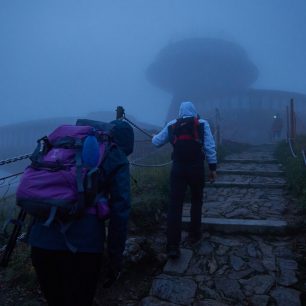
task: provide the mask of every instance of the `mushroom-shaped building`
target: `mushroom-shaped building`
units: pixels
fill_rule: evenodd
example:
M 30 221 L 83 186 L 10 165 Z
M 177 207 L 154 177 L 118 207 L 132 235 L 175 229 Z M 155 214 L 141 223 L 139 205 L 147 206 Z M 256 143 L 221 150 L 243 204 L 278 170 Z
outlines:
M 193 96 L 204 96 L 227 95 L 242 91 L 248 88 L 257 78 L 258 73 L 257 69 L 248 58 L 246 52 L 238 45 L 234 43 L 222 40 L 209 38 L 196 38 L 185 40 L 170 44 L 160 51 L 156 59 L 150 66 L 147 71 L 148 79 L 154 84 L 171 93 L 176 97 Z
M 224 134 L 226 138 L 254 143 L 269 142 L 270 125 L 275 112 L 285 115 L 286 104 L 290 99 L 295 97 L 300 100 L 302 107 L 306 106 L 304 95 L 271 90 L 258 90 L 251 87 L 259 76 L 258 69 L 249 58 L 247 53 L 238 43 L 212 38 L 191 38 L 169 44 L 160 51 L 153 62 L 146 71 L 148 80 L 153 84 L 168 92 L 173 96 L 166 119 L 176 118 L 181 100 L 189 100 L 194 103 L 201 116 L 212 120 L 217 107 L 221 114 Z

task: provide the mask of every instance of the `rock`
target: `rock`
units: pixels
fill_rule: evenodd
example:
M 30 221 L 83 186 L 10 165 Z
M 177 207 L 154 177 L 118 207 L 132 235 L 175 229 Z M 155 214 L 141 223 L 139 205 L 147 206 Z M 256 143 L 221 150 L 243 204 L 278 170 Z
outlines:
M 275 280 L 272 276 L 268 275 L 257 275 L 247 280 L 240 280 L 240 283 L 243 285 L 247 295 L 254 295 L 252 294 L 262 295 L 268 293 L 271 288 L 275 282 Z
M 223 245 L 219 245 L 218 249 L 216 250 L 216 254 L 222 256 L 226 254 L 230 248 L 230 247 Z
M 268 257 L 264 258 L 262 262 L 265 268 L 270 271 L 276 271 L 276 261 L 274 256 L 272 257 Z
M 181 255 L 178 259 L 172 260 L 168 260 L 164 268 L 164 272 L 176 273 L 182 274 L 183 273 L 187 270 L 189 263 L 192 257 L 193 253 L 191 250 L 185 249 L 181 249 Z
M 239 208 L 237 210 L 236 208 L 233 212 L 229 213 L 228 213 L 224 216 L 227 218 L 244 217 L 249 215 L 250 213 L 250 211 L 248 209 L 244 208 Z
M 287 246 L 278 246 L 276 247 L 275 247 L 274 251 L 274 255 L 278 257 L 280 257 L 288 259 L 293 259 L 295 257 L 291 249 Z
M 278 287 L 271 292 L 271 295 L 275 300 L 277 304 L 277 306 L 301 306 L 300 294 L 302 294 L 300 292 L 294 289 L 281 287 Z
M 204 257 L 198 257 L 196 258 L 192 258 L 191 263 L 190 261 L 189 267 L 186 273 L 188 275 L 199 275 L 206 274 L 208 273 L 207 266 L 207 259 Z
M 195 296 L 196 291 L 197 287 L 196 283 L 192 280 L 181 277 L 175 277 L 169 276 L 162 274 L 155 278 L 152 285 L 150 294 L 156 297 L 169 302 L 176 303 L 182 305 L 191 305 Z
M 213 251 L 214 249 L 212 245 L 207 241 L 203 241 L 200 246 L 200 248 L 198 252 L 198 255 L 210 255 Z
M 234 270 L 238 271 L 243 269 L 244 268 L 246 264 L 244 260 L 237 256 L 233 255 L 230 256 L 230 261 L 232 266 Z
M 298 269 L 298 265 L 296 261 L 289 259 L 279 258 L 278 261 L 278 263 L 280 267 L 280 269 L 296 270 Z
M 207 261 L 207 265 L 209 274 L 213 274 L 218 268 L 217 262 L 216 261 L 214 257 L 210 258 Z
M 136 237 L 132 237 L 134 238 L 130 238 L 126 241 L 124 253 L 123 254 L 126 259 L 127 262 L 138 263 L 140 262 L 152 254 L 152 249 L 146 238 Z
M 229 268 L 229 266 L 228 265 L 224 265 L 219 269 L 217 271 L 217 275 L 221 275 L 225 274 L 225 273 Z
M 199 285 L 199 289 L 202 291 L 203 291 L 205 297 L 209 298 L 210 299 L 216 300 L 220 298 L 220 297 L 216 291 L 215 290 L 208 287 L 204 285 Z
M 162 301 L 154 297 L 153 297 L 150 296 L 145 298 L 140 301 L 139 306 L 176 306 L 177 304 L 170 303 L 168 302 Z
M 278 284 L 285 286 L 290 286 L 296 284 L 298 281 L 296 274 L 294 270 L 282 269 L 281 270 L 281 274 L 279 278 L 277 280 Z
M 238 281 L 230 279 L 225 278 L 215 279 L 215 284 L 217 291 L 222 291 L 222 292 L 226 297 L 231 298 L 238 301 L 242 301 L 244 299 L 244 295 L 241 290 Z
M 248 255 L 252 257 L 257 257 L 257 251 L 255 246 L 252 242 L 251 244 L 248 244 L 247 251 L 248 251 Z
M 220 266 L 228 264 L 228 256 L 224 255 L 226 256 L 216 256 L 216 259 L 219 265 Z
M 264 257 L 273 257 L 273 247 L 265 243 L 260 241 L 259 244 L 260 249 Z
M 255 271 L 252 269 L 246 269 L 248 270 L 238 271 L 240 272 L 232 271 L 228 276 L 229 278 L 238 280 L 243 279 L 243 278 L 248 276 L 253 272 Z
M 222 303 L 215 300 L 205 299 L 206 300 L 199 301 L 194 303 L 193 306 L 229 306 L 226 304 Z
M 244 243 L 238 240 L 234 239 L 223 238 L 218 236 L 211 236 L 210 238 L 213 242 L 224 245 L 230 247 L 238 246 L 242 246 L 243 244 Z
M 255 296 L 251 297 L 251 305 L 254 306 L 267 306 L 269 302 L 270 297 L 266 295 L 253 295 Z
M 265 270 L 262 264 L 258 259 L 253 259 L 253 258 L 248 262 L 248 266 L 254 270 L 261 273 L 265 271 Z

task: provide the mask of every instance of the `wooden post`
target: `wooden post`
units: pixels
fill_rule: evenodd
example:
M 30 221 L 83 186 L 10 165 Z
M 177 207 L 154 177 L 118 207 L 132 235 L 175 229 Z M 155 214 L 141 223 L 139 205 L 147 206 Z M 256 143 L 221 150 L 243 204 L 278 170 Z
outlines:
M 294 141 L 296 137 L 296 121 L 294 107 L 294 102 L 293 97 L 290 101 L 290 137 L 292 141 Z
M 125 111 L 123 107 L 121 106 L 117 106 L 116 113 L 116 119 L 119 120 L 123 118 L 125 114 Z
M 216 141 L 217 147 L 221 145 L 221 139 L 220 122 L 220 112 L 218 108 L 216 108 L 215 121 L 215 129 L 216 129 L 215 133 L 216 137 Z
M 286 119 L 287 127 L 287 142 L 289 141 L 290 133 L 290 123 L 289 108 L 287 104 L 286 109 L 286 117 L 287 121 Z

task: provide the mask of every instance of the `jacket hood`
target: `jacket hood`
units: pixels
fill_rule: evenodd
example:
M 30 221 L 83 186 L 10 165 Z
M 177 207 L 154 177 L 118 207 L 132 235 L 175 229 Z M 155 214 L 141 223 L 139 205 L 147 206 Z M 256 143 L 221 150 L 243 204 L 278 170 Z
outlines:
M 192 102 L 186 101 L 188 102 L 182 102 L 180 106 L 179 113 L 179 118 L 185 117 L 188 116 L 197 116 L 197 113 L 194 104 Z

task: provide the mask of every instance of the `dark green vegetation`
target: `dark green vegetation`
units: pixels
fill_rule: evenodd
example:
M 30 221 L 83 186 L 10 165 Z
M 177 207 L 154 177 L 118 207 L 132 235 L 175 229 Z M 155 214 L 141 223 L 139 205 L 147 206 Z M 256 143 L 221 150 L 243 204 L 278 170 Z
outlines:
M 292 194 L 299 199 L 302 206 L 306 209 L 306 167 L 301 153 L 302 149 L 306 149 L 306 135 L 298 136 L 293 146 L 294 151 L 297 155 L 296 159 L 292 155 L 288 143 L 285 141 L 281 142 L 277 147 L 275 151 L 275 157 L 283 164 L 287 179 L 289 189 Z

